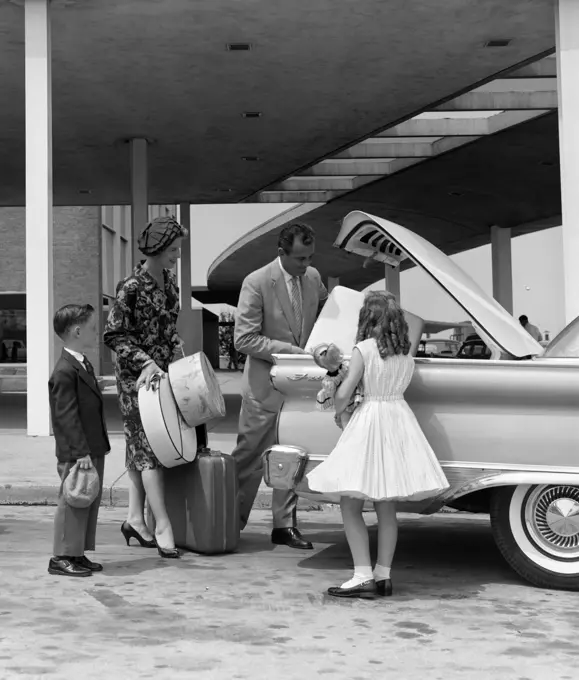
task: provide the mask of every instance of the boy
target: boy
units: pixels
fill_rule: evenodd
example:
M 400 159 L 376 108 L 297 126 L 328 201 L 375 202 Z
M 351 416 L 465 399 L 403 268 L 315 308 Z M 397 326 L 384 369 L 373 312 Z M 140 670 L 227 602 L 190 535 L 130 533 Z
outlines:
M 56 312 L 53 323 L 54 331 L 64 343 L 64 349 L 49 381 L 49 395 L 52 423 L 56 445 L 57 469 L 62 482 L 78 461 L 83 469 L 95 468 L 100 478 L 100 493 L 89 508 L 73 508 L 67 504 L 63 494 L 59 500 L 54 521 L 54 557 L 50 560 L 48 570 L 49 574 L 78 577 L 91 576 L 93 572 L 102 570 L 102 565 L 90 561 L 85 555 L 85 550 L 95 550 L 95 536 L 103 482 L 104 456 L 111 450 L 104 418 L 103 399 L 92 366 L 83 353 L 96 342 L 96 318 L 94 308 L 90 305 L 66 305 Z

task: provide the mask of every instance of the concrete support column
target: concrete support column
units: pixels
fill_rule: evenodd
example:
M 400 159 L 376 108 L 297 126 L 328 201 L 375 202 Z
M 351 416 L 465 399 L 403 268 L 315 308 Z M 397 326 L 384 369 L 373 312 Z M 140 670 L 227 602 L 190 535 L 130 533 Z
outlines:
M 335 287 L 340 285 L 340 281 L 339 277 L 328 277 L 327 286 L 328 293 L 331 293 L 332 291 Z
M 511 238 L 511 229 L 492 225 L 491 230 L 492 277 L 493 283 L 493 296 L 511 315 L 513 312 L 513 294 L 512 271 Z
M 180 224 L 188 230 L 189 234 L 187 238 L 183 239 L 181 253 L 181 258 L 179 264 L 179 280 L 181 311 L 180 311 L 178 327 L 180 336 L 184 342 L 184 351 L 187 356 L 203 348 L 197 346 L 195 339 L 195 321 L 192 307 L 191 292 L 192 288 L 191 281 L 191 222 L 190 218 L 191 208 L 189 203 L 183 203 L 179 205 L 179 216 Z
M 395 296 L 400 305 L 400 270 L 398 267 L 394 268 L 389 265 L 385 265 L 385 286 L 386 290 Z
M 137 264 L 141 258 L 137 243 L 138 237 L 149 221 L 148 196 L 148 144 L 146 139 L 139 138 L 130 140 L 131 196 L 131 237 L 133 266 Z
M 53 297 L 53 261 L 52 128 L 51 77 L 51 50 L 49 0 L 25 0 L 25 116 L 26 138 L 26 283 L 27 305 L 26 318 L 27 328 L 27 433 L 32 436 L 50 436 L 51 428 L 47 384 L 53 365 L 54 340 L 52 322 L 54 308 Z
M 575 0 L 558 0 L 555 5 L 559 130 L 561 184 L 565 314 L 567 324 L 579 315 L 579 268 L 577 264 L 579 260 L 579 166 L 579 2 Z

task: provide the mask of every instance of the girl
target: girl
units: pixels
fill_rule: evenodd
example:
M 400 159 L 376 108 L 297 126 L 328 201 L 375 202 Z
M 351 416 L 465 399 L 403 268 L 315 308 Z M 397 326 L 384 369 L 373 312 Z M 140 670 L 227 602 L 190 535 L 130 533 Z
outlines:
M 355 409 L 336 446 L 327 459 L 308 475 L 309 489 L 339 496 L 346 537 L 354 560 L 354 576 L 341 586 L 329 588 L 328 594 L 337 597 L 352 597 L 372 599 L 377 595 L 393 595 L 390 570 L 397 539 L 397 523 L 394 500 L 417 500 L 438 495 L 449 486 L 445 476 L 413 413 L 405 401 L 403 395 L 411 380 L 414 370 L 414 360 L 410 353 L 408 329 L 403 312 L 392 295 L 374 291 L 369 293 L 360 312 L 356 346 L 353 351 L 347 376 L 336 392 L 335 405 L 337 417 L 344 412 L 360 380 L 363 384 L 363 402 Z M 373 501 L 378 519 L 378 561 L 372 573 L 368 533 L 362 514 L 365 501 Z

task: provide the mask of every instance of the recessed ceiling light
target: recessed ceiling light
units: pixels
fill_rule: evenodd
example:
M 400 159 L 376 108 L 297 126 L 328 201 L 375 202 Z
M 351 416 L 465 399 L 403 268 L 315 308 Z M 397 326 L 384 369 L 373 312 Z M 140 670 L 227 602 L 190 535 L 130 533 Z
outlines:
M 242 160 L 247 161 L 251 161 L 251 162 L 255 161 L 259 161 L 261 159 L 257 156 L 246 156 L 242 157 Z
M 254 111 L 248 111 L 241 113 L 242 117 L 247 118 L 258 118 L 262 117 L 262 112 Z
M 252 49 L 252 45 L 249 43 L 228 43 L 225 48 L 229 51 L 249 51 Z
M 495 39 L 487 41 L 484 45 L 485 47 L 492 48 L 505 47 L 509 46 L 512 41 L 512 39 Z

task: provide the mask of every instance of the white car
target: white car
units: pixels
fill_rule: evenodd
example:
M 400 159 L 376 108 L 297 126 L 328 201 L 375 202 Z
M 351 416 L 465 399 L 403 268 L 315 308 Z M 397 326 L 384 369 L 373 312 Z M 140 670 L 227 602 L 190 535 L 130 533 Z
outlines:
M 417 358 L 415 375 L 405 395 L 450 482 L 450 489 L 437 497 L 414 503 L 400 503 L 399 510 L 430 514 L 446 505 L 469 511 L 490 513 L 496 544 L 510 565 L 524 578 L 542 587 L 579 590 L 579 317 L 544 349 L 517 321 L 479 287 L 458 265 L 426 240 L 397 224 L 357 211 L 346 217 L 335 245 L 364 258 L 409 258 L 430 275 L 433 285 L 440 284 L 469 315 L 475 330 L 489 350 L 490 358 Z M 307 355 L 276 355 L 271 382 L 286 397 L 277 425 L 278 444 L 265 452 L 266 477 L 274 488 L 288 488 L 288 477 L 298 494 L 324 502 L 331 502 L 308 488 L 306 474 L 329 455 L 341 434 L 330 413 L 316 410 L 315 398 L 325 372 Z M 314 328 L 311 343 L 334 342 L 348 354 L 353 346 L 362 294 L 336 287 Z M 422 336 L 423 321 L 407 313 L 414 353 Z M 305 462 L 294 476 L 284 473 L 284 467 L 291 472 L 300 456 Z M 346 302 L 358 294 L 356 304 L 341 306 L 340 295 Z

